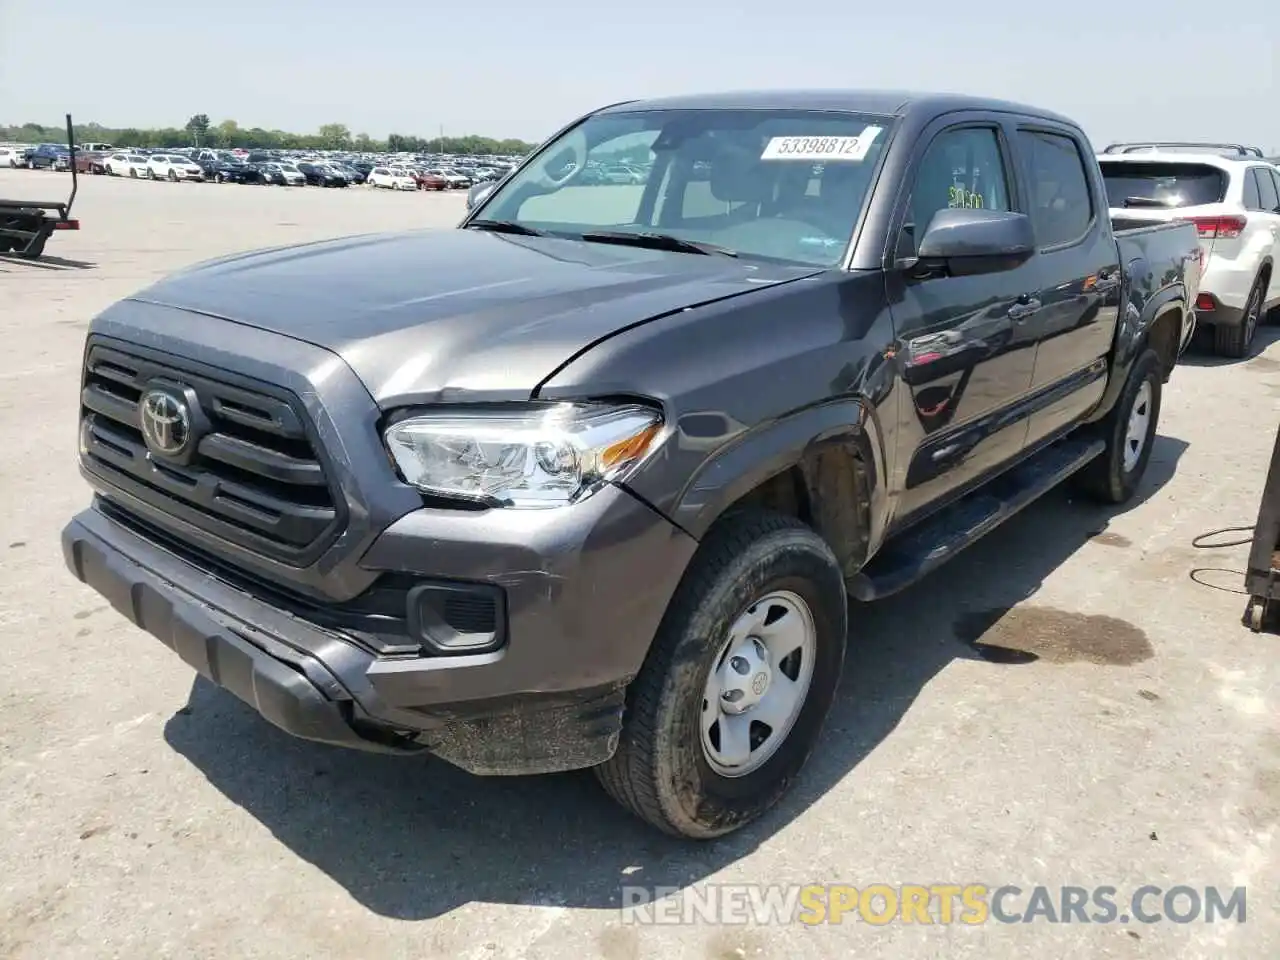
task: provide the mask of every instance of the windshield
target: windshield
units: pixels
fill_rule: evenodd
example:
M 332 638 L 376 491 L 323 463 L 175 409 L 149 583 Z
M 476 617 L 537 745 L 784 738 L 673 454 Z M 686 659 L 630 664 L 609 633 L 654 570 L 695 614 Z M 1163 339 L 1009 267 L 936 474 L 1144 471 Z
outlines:
M 1104 160 L 1100 163 L 1111 208 L 1133 207 L 1139 205 L 1136 201 L 1146 200 L 1166 207 L 1180 207 L 1219 203 L 1224 199 L 1226 188 L 1226 174 L 1219 168 L 1205 164 L 1170 162 L 1108 162 Z
M 892 121 L 858 114 L 795 110 L 660 110 L 596 114 L 560 137 L 493 193 L 477 218 L 511 221 L 570 238 L 597 231 L 665 234 L 727 248 L 741 255 L 829 267 L 839 263 L 859 216 Z

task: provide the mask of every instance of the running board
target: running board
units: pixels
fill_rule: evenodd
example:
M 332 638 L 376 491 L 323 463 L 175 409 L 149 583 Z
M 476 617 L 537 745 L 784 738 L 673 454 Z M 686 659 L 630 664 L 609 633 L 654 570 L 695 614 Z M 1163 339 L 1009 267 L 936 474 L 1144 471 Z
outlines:
M 890 540 L 848 584 L 849 596 L 861 601 L 870 601 L 894 594 L 910 586 L 978 540 L 1075 473 L 1103 452 L 1105 441 L 1068 438 L 1054 443 L 958 501 L 934 514 Z

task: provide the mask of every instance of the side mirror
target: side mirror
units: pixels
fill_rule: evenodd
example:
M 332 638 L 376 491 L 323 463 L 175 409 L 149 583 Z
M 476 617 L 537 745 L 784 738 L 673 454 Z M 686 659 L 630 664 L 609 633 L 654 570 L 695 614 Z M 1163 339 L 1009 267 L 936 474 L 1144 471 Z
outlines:
M 1021 213 L 974 208 L 949 208 L 940 210 L 934 215 L 919 243 L 916 261 L 924 265 L 938 263 L 946 266 L 952 275 L 966 275 L 1004 270 L 1018 266 L 1034 254 L 1036 245 L 1033 228 L 1029 217 Z
M 480 204 L 496 186 L 495 182 L 482 181 L 473 185 L 468 191 L 466 199 L 466 207 L 469 212 Z

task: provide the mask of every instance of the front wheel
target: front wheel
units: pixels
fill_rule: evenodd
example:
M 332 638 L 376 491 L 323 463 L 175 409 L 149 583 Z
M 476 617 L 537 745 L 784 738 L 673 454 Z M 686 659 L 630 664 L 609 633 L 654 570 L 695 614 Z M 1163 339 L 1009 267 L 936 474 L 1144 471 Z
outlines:
M 1147 468 L 1155 438 L 1162 397 L 1163 371 L 1159 355 L 1148 347 L 1135 360 L 1120 396 L 1110 414 L 1100 422 L 1098 427 L 1106 444 L 1104 451 L 1077 474 L 1077 484 L 1084 493 L 1102 503 L 1117 505 L 1128 501 L 1135 493 Z
M 781 798 L 813 749 L 836 692 L 844 657 L 847 625 L 846 592 L 839 563 L 823 539 L 798 520 L 775 513 L 753 510 L 724 517 L 703 542 L 677 590 L 642 669 L 629 690 L 626 720 L 615 755 L 595 770 L 606 791 L 630 812 L 671 835 L 704 840 L 730 833 L 762 815 Z

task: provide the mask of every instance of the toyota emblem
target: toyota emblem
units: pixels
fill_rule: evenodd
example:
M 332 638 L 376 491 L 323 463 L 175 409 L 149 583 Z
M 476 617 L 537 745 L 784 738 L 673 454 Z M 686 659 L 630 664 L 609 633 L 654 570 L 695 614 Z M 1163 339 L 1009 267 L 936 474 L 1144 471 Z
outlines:
M 155 453 L 170 457 L 180 456 L 185 451 L 192 438 L 191 412 L 183 397 L 167 389 L 153 388 L 143 393 L 139 404 L 141 430 L 147 447 Z

